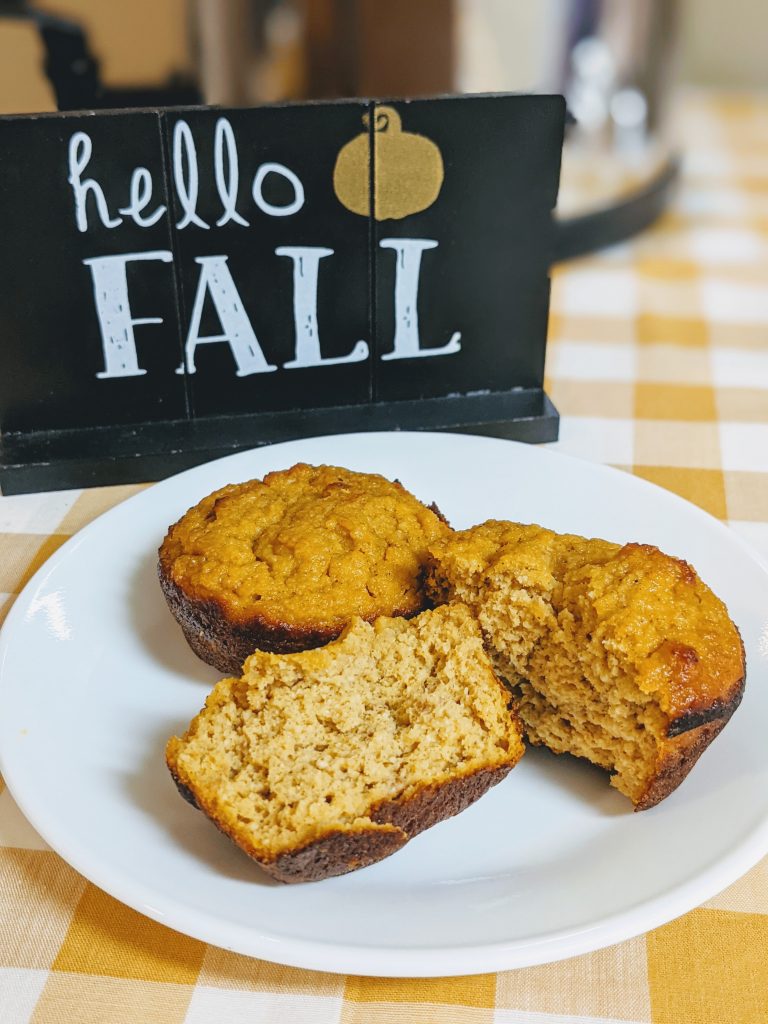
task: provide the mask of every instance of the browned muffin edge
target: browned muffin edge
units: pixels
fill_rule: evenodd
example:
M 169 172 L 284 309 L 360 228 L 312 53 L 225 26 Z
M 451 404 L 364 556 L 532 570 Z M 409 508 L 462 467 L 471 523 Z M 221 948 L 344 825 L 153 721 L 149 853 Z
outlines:
M 473 773 L 438 784 L 424 786 L 408 798 L 399 798 L 379 804 L 371 813 L 371 819 L 378 827 L 347 831 L 332 830 L 302 847 L 271 859 L 264 858 L 249 844 L 227 827 L 199 801 L 169 761 L 168 768 L 181 795 L 191 804 L 203 812 L 217 828 L 258 864 L 271 877 L 286 884 L 316 881 L 345 874 L 370 865 L 390 856 L 421 832 L 463 811 L 506 777 L 514 765 L 506 764 L 493 768 L 482 768 Z

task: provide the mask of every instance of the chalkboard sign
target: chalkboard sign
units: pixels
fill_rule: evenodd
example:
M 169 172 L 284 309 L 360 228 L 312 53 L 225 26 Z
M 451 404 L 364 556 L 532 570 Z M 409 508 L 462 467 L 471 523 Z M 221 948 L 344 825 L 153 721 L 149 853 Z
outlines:
M 565 111 L 560 96 L 493 96 L 385 101 L 355 100 L 242 109 L 190 108 L 0 117 L 0 483 L 5 492 L 154 479 L 218 455 L 278 440 L 353 429 L 460 429 L 541 442 L 557 437 L 557 414 L 542 389 L 548 308 L 553 209 L 557 194 Z

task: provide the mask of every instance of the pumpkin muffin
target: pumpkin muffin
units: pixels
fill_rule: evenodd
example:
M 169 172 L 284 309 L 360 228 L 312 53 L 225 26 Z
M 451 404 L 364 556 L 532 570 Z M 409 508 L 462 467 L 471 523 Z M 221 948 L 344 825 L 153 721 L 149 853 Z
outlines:
M 506 776 L 524 753 L 519 722 L 509 707 L 510 695 L 493 671 L 477 625 L 467 607 L 457 604 L 425 612 L 414 619 L 378 618 L 372 625 L 358 618 L 348 626 L 341 638 L 320 649 L 285 655 L 257 651 L 247 660 L 241 678 L 220 681 L 185 734 L 167 742 L 167 764 L 182 794 L 271 875 L 284 882 L 311 881 L 345 873 L 390 855 L 423 830 L 463 810 Z
M 433 543 L 427 588 L 435 601 L 455 600 L 469 604 L 479 621 L 494 665 L 519 697 L 518 711 L 529 740 L 559 753 L 567 752 L 587 759 L 611 773 L 610 783 L 629 798 L 638 811 L 657 804 L 681 783 L 704 750 L 723 728 L 741 700 L 745 678 L 745 656 L 740 636 L 724 605 L 686 563 L 645 544 L 619 545 L 508 522 L 490 521 Z
M 428 545 L 451 531 L 437 510 L 423 505 L 399 484 L 377 475 L 358 473 L 336 467 L 299 464 L 290 469 L 268 474 L 264 479 L 226 486 L 203 499 L 171 527 L 159 551 L 159 579 L 169 606 L 195 654 L 222 672 L 239 673 L 245 658 L 257 648 L 274 652 L 291 652 L 320 646 L 337 637 L 354 616 L 371 622 L 380 615 L 412 617 L 429 606 L 423 587 L 423 570 Z

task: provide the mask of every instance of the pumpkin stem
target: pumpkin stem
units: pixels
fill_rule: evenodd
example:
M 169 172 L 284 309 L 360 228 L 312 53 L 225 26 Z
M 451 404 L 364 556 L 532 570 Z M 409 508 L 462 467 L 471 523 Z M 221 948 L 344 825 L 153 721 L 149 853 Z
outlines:
M 388 131 L 392 133 L 397 133 L 401 131 L 401 119 L 399 113 L 393 108 L 389 106 L 380 106 L 375 108 L 375 112 L 374 131 L 380 132 Z

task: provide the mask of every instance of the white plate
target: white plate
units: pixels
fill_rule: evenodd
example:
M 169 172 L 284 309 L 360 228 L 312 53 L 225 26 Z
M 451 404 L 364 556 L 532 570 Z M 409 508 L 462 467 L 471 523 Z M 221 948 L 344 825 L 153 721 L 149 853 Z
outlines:
M 19 596 L 2 632 L 0 675 L 0 767 L 20 808 L 50 845 L 87 878 L 125 903 L 179 931 L 239 952 L 305 968 L 381 976 L 434 976 L 495 971 L 565 958 L 631 937 L 685 912 L 729 885 L 768 851 L 768 573 L 735 535 L 695 507 L 630 475 L 537 448 L 486 438 L 440 434 L 358 434 L 293 442 L 234 456 L 197 468 L 142 492 L 88 526 L 54 555 Z M 200 814 L 181 801 L 163 763 L 164 742 L 197 712 L 218 675 L 190 653 L 161 596 L 155 573 L 156 551 L 168 525 L 205 494 L 228 482 L 253 478 L 300 461 L 336 464 L 398 478 L 422 500 L 437 502 L 454 526 L 462 528 L 491 517 L 516 519 L 617 541 L 646 540 L 691 561 L 728 606 L 747 644 L 749 671 L 744 704 L 683 785 L 657 808 L 635 815 L 601 772 L 574 760 L 530 750 L 507 779 L 466 812 L 433 828 L 378 865 L 338 879 L 286 887 L 271 882 Z

